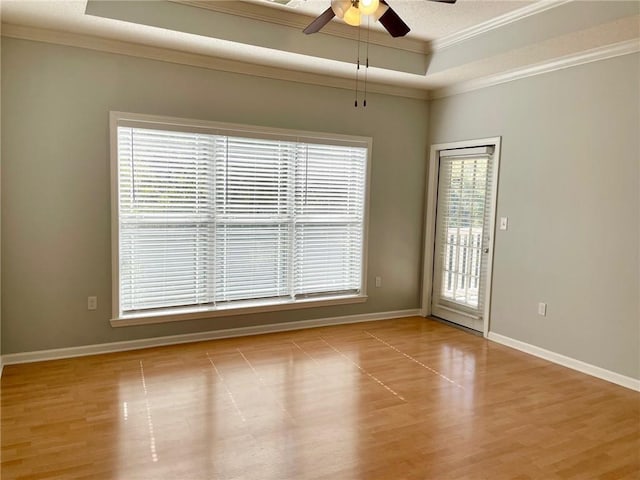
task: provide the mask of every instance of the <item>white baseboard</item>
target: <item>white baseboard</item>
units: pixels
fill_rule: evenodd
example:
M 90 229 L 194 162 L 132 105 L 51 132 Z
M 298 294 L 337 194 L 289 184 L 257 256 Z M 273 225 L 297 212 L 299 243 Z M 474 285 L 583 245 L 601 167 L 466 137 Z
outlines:
M 296 330 L 327 326 L 410 317 L 419 315 L 419 309 L 395 311 L 334 317 L 254 326 L 211 331 L 143 339 L 56 349 L 27 352 L 2 355 L 0 361 L 2 365 L 8 365 L 108 353 L 162 346 L 218 339 Z
M 488 339 L 507 346 L 566 367 L 633 390 L 640 391 L 640 380 L 613 372 L 552 351 L 498 334 L 493 332 L 489 332 Z

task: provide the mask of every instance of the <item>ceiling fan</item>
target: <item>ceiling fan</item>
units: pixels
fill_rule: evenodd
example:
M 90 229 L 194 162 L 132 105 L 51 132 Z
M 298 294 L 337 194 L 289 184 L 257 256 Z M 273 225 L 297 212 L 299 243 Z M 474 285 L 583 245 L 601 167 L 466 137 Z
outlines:
M 392 37 L 401 37 L 406 35 L 411 30 L 408 26 L 388 4 L 385 0 L 331 0 L 331 6 L 319 16 L 302 31 L 306 34 L 310 34 L 318 32 L 330 21 L 336 16 L 340 18 L 350 25 L 355 26 L 360 25 L 362 16 L 371 15 L 374 21 L 379 21 Z M 456 0 L 429 0 L 437 2 L 452 4 L 456 3 Z

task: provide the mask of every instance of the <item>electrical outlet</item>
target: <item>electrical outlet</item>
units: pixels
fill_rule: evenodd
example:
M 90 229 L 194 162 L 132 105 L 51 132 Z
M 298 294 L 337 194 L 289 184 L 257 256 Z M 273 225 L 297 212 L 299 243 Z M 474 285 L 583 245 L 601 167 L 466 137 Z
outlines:
M 89 296 L 87 300 L 87 309 L 90 310 L 97 310 L 97 296 Z
M 375 279 L 375 287 L 380 288 L 382 284 L 382 280 L 380 276 L 376 276 Z
M 547 304 L 545 303 L 540 302 L 538 305 L 538 314 L 541 316 L 546 316 Z

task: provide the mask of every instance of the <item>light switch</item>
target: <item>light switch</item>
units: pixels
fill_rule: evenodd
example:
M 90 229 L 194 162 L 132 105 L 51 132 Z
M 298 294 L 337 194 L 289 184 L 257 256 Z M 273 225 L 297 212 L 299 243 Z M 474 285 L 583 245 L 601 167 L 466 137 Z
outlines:
M 87 300 L 87 309 L 90 310 L 97 310 L 97 297 L 95 296 L 89 296 Z
M 508 217 L 500 217 L 500 230 L 507 230 L 508 228 Z
M 546 316 L 547 304 L 542 302 L 541 301 L 538 305 L 538 314 L 542 316 Z

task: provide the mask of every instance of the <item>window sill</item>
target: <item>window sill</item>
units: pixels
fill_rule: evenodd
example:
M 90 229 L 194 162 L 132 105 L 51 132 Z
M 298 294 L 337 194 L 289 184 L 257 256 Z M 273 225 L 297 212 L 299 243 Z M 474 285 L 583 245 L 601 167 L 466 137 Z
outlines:
M 111 327 L 137 326 L 141 325 L 220 317 L 282 311 L 338 305 L 360 303 L 366 302 L 367 295 L 357 295 L 326 297 L 284 302 L 280 301 L 274 302 L 265 301 L 253 302 L 242 306 L 200 307 L 191 307 L 167 309 L 159 311 L 130 314 L 110 319 Z

